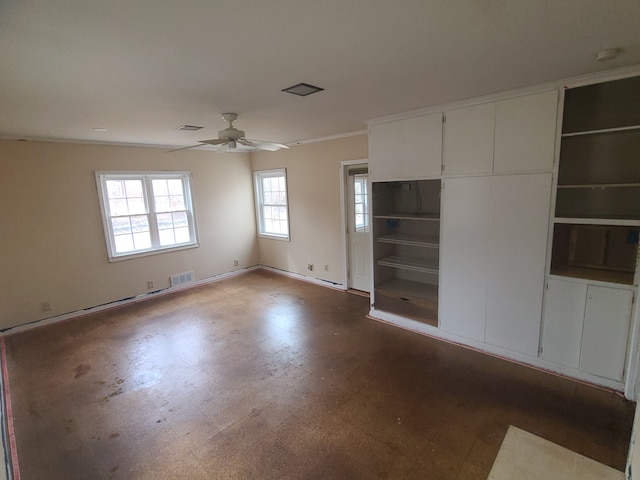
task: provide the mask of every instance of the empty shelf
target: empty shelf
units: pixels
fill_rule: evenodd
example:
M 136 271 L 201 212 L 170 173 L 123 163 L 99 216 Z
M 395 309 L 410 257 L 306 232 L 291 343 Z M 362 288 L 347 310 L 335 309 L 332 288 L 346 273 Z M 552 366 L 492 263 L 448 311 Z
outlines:
M 376 238 L 379 242 L 396 244 L 417 246 L 437 248 L 439 245 L 439 238 L 434 236 L 402 234 L 390 234 Z
M 377 261 L 378 265 L 396 268 L 420 272 L 437 274 L 439 270 L 437 260 L 432 260 L 416 257 L 411 257 L 389 256 L 391 257 L 386 257 Z

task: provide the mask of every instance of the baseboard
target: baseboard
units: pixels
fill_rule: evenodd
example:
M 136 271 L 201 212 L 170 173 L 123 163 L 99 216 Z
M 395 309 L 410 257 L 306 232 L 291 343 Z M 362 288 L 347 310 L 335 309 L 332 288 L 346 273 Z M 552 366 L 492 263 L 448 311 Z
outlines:
M 45 326 L 75 319 L 80 317 L 130 304 L 141 302 L 162 296 L 204 285 L 220 281 L 247 273 L 261 268 L 260 264 L 253 266 L 205 278 L 188 283 L 162 289 L 151 292 L 140 294 L 136 296 L 91 307 L 82 310 L 66 313 L 24 324 L 8 328 L 0 332 L 0 338 L 31 330 Z
M 342 291 L 346 291 L 348 289 L 342 284 L 336 283 L 325 280 L 319 279 L 314 277 L 303 275 L 288 271 L 268 266 L 262 265 L 261 264 L 261 268 L 268 271 L 285 276 L 299 280 L 318 285 Z

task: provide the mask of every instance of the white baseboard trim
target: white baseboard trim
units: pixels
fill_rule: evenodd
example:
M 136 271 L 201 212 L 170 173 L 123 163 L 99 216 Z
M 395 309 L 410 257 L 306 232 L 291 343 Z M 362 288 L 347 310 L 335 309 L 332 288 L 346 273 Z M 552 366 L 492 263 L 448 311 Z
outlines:
M 438 328 L 413 320 L 372 308 L 369 313 L 369 318 L 417 333 L 485 354 L 521 365 L 575 381 L 617 392 L 625 392 L 625 383 L 594 376 L 568 367 L 564 367 L 550 363 L 538 357 L 533 357 L 467 338 L 443 331 Z
M 316 278 L 292 272 L 263 265 L 261 265 L 261 268 L 268 271 L 288 277 L 318 285 L 342 291 L 346 291 L 347 289 L 343 284 L 335 283 L 329 281 Z
M 217 282 L 226 279 L 237 276 L 242 275 L 254 270 L 260 269 L 261 265 L 257 265 L 205 278 L 192 282 L 137 295 L 133 297 L 115 301 L 77 311 L 70 312 L 24 324 L 8 328 L 0 333 L 0 337 L 4 337 L 49 325 L 66 321 L 99 312 L 125 305 L 141 302 L 162 296 L 193 288 L 199 286 Z

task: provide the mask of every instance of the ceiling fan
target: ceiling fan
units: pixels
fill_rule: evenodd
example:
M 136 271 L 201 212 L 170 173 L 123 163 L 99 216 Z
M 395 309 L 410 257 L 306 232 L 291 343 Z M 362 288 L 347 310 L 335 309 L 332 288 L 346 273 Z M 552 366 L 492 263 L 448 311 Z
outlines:
M 286 145 L 277 143 L 248 139 L 245 136 L 245 132 L 234 127 L 233 123 L 238 117 L 238 113 L 223 113 L 222 118 L 228 122 L 228 127 L 218 132 L 218 138 L 214 139 L 199 141 L 199 144 L 172 150 L 170 152 L 198 147 L 206 145 L 210 145 L 219 147 L 224 146 L 228 146 L 228 151 L 236 152 L 262 150 L 271 151 L 275 151 L 281 149 L 289 149 Z

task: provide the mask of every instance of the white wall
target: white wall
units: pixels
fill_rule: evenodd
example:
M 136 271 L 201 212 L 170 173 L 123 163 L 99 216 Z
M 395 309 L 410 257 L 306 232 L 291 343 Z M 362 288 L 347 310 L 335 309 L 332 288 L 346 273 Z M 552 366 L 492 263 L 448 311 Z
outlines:
M 367 135 L 360 135 L 338 139 L 301 145 L 275 152 L 256 152 L 252 154 L 252 170 L 264 170 L 283 167 L 287 169 L 291 241 L 285 241 L 263 238 L 258 239 L 260 260 L 263 265 L 340 284 L 344 284 L 342 242 L 344 229 L 341 224 L 340 173 L 340 162 L 344 160 L 367 159 Z M 307 270 L 308 264 L 314 264 L 314 271 Z M 323 268 L 328 264 L 328 272 Z
M 193 271 L 197 280 L 259 263 L 255 224 L 251 169 L 249 154 L 221 154 L 208 151 L 183 151 L 166 154 L 166 149 L 38 142 L 0 141 L 0 273 L 0 329 L 95 306 L 148 292 L 147 281 L 153 279 L 156 289 L 168 287 L 170 274 Z M 111 263 L 108 262 L 94 174 L 95 170 L 118 171 L 183 170 L 192 172 L 192 186 L 201 247 Z M 52 310 L 46 313 L 42 310 L 42 302 L 50 302 Z M 233 259 L 239 259 L 239 267 L 234 267 Z

